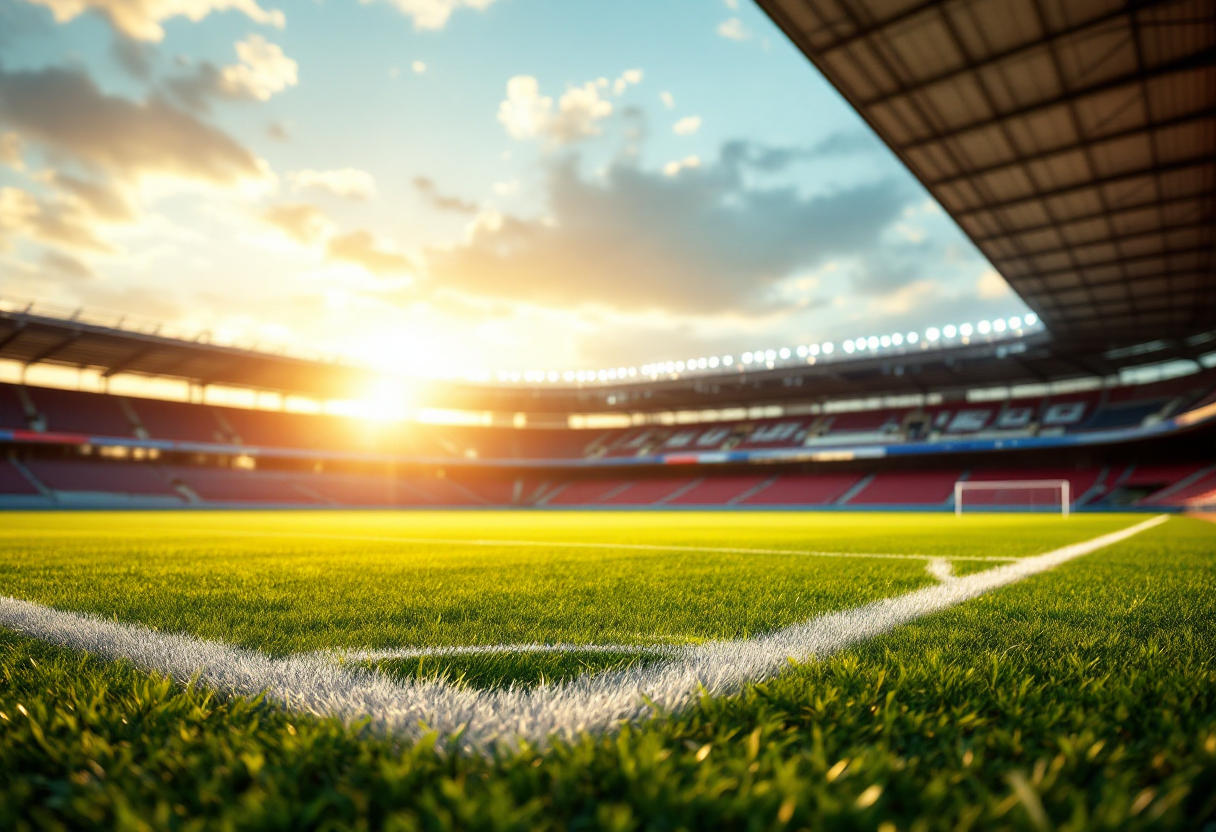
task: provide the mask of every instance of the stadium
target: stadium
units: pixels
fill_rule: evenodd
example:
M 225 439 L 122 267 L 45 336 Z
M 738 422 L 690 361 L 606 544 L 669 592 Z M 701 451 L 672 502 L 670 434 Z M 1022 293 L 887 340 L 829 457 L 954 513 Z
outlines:
M 340 414 L 324 407 L 396 383 L 371 365 L 219 343 L 129 315 L 0 296 L 0 626 L 1 821 L 6 828 L 931 829 L 1211 829 L 1216 822 L 1216 529 L 1204 515 L 1216 510 L 1216 19 L 1206 2 L 760 0 L 758 6 L 921 183 L 1031 311 L 1011 317 L 937 320 L 932 326 L 598 369 L 512 371 L 411 382 L 407 412 Z

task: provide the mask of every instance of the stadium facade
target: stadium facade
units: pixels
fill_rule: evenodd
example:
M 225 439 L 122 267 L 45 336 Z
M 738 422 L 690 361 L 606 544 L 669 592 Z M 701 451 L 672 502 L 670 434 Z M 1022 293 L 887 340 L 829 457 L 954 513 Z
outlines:
M 1216 22 L 1209 3 L 1087 0 L 956 0 L 949 2 L 762 0 L 760 4 L 893 149 L 1033 310 L 1034 319 L 945 328 L 915 341 L 869 338 L 828 353 L 815 344 L 718 366 L 664 364 L 583 379 L 430 383 L 416 405 L 503 414 L 502 422 L 480 427 L 367 423 L 335 416 L 249 410 L 7 384 L 0 387 L 0 506 L 515 506 L 519 507 L 952 508 L 956 481 L 1068 479 L 1075 509 L 1183 508 L 1216 500 L 1216 315 Z M 193 390 L 221 384 L 326 399 L 351 397 L 378 377 L 366 368 L 167 337 L 160 333 L 13 308 L 0 311 L 0 360 L 187 380 Z M 627 416 L 629 426 L 599 429 L 567 426 L 586 414 Z

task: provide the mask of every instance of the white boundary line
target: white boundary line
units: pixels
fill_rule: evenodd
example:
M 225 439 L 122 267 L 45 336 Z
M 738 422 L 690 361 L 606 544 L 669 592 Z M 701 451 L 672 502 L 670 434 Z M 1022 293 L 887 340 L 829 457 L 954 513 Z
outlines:
M 376 728 L 414 738 L 433 730 L 441 739 L 457 738 L 465 749 L 486 750 L 523 739 L 542 746 L 551 736 L 573 737 L 582 731 L 605 731 L 654 712 L 680 710 L 701 694 L 722 695 L 776 675 L 791 661 L 821 658 L 929 614 L 940 611 L 1123 540 L 1167 521 L 1163 515 L 1106 535 L 902 595 L 812 619 L 754 639 L 713 642 L 688 648 L 673 661 L 585 675 L 569 681 L 528 688 L 477 690 L 426 679 L 398 680 L 367 668 L 345 666 L 315 653 L 276 658 L 251 650 L 62 610 L 0 596 L 0 625 L 61 646 L 92 652 L 106 659 L 126 659 L 142 670 L 166 674 L 184 683 L 194 679 L 219 690 L 244 695 L 260 694 L 291 709 L 353 721 L 369 717 Z
M 911 553 L 877 553 L 782 549 L 721 547 L 552 540 L 431 538 L 424 537 L 360 535 L 329 533 L 219 529 L 178 529 L 173 532 L 192 531 L 204 536 L 280 537 L 450 546 L 489 547 L 542 547 L 669 552 L 776 555 L 836 558 L 916 560 L 925 561 L 938 560 L 943 556 Z M 1003 563 L 1018 560 L 1016 556 L 949 556 L 949 560 Z M 129 536 L 119 535 L 129 541 Z M 22 536 L 15 531 L 14 536 Z

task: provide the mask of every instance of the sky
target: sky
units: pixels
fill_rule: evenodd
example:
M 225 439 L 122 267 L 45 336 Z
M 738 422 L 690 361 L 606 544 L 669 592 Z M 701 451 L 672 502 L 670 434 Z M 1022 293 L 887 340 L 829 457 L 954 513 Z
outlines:
M 865 336 L 1022 314 L 1027 309 L 946 214 L 767 17 L 745 0 L 0 0 L 0 295 L 153 319 L 224 342 L 257 343 L 342 355 L 409 376 L 625 366 Z

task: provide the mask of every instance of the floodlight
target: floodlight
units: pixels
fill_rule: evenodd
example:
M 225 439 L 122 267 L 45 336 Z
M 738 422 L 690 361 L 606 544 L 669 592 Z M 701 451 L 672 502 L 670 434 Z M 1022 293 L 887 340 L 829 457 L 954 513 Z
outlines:
M 677 361 L 675 364 L 675 372 L 683 372 L 685 368 L 685 362 L 681 361 Z
M 811 344 L 806 350 L 807 354 L 813 357 L 819 355 L 820 351 L 820 347 L 816 344 Z
M 832 342 L 825 342 L 822 347 L 822 352 L 826 355 L 831 354 L 834 350 L 834 346 Z
M 957 333 L 957 328 L 953 325 L 947 325 L 943 327 L 942 334 L 947 338 L 953 338 Z
M 934 342 L 938 341 L 941 336 L 941 332 L 935 327 L 930 327 L 925 334 L 927 341 Z
M 904 340 L 903 335 L 899 333 L 896 333 L 891 336 L 891 341 L 893 345 L 897 347 L 902 345 Z
M 874 350 L 878 348 L 880 342 L 878 336 L 870 336 L 864 340 L 865 346 L 871 350 Z
M 510 374 L 510 381 L 515 382 L 519 382 L 522 374 L 518 371 L 512 371 Z
M 1006 322 L 1002 319 L 998 319 L 993 322 L 993 327 L 994 331 L 998 332 L 1004 332 L 1006 329 Z
M 983 335 L 987 335 L 991 332 L 992 326 L 990 322 L 986 320 L 978 322 L 977 328 L 979 333 Z
M 504 370 L 499 370 L 497 373 L 497 380 L 501 382 L 506 382 L 509 378 L 509 373 Z
M 697 360 L 697 369 L 704 370 L 709 366 L 709 359 L 702 357 Z
M 1021 326 L 1021 319 L 1016 316 L 1010 318 L 1008 324 L 1010 329 L 1019 329 Z
M 1038 321 L 1037 315 L 1033 313 L 1027 313 L 1024 317 L 1024 321 L 1025 325 L 1029 327 L 1035 325 Z
M 967 323 L 963 324 L 959 327 L 959 334 L 965 337 L 969 337 L 973 333 L 973 328 L 971 324 Z
M 742 356 L 742 361 L 744 364 L 748 364 L 752 363 L 753 358 L 753 354 L 750 352 L 745 352 Z
M 764 357 L 766 361 L 771 361 L 775 360 L 776 356 L 776 350 L 771 349 L 764 351 Z
M 722 362 L 725 366 L 731 366 L 734 361 L 733 357 L 729 355 L 723 357 Z
M 845 352 L 850 354 L 855 351 L 855 346 L 853 341 L 848 340 L 843 344 Z
M 568 371 L 563 372 L 562 377 L 564 381 L 569 382 L 575 380 L 575 373 L 572 371 L 566 370 Z
M 888 335 L 884 335 L 879 338 L 879 344 L 884 348 L 890 347 L 892 343 L 892 338 Z
M 785 360 L 789 359 L 791 355 L 791 351 L 787 348 L 784 347 L 779 350 L 778 355 L 780 359 Z
M 909 344 L 915 344 L 919 339 L 918 333 L 914 332 L 909 332 L 907 336 L 907 340 Z
M 638 372 L 636 367 L 629 367 L 628 370 L 628 376 L 632 378 L 636 376 Z
M 720 361 L 718 357 L 714 356 L 708 359 L 708 368 L 715 368 L 719 366 Z
M 666 373 L 672 373 L 676 371 L 676 363 L 669 361 L 664 365 Z
M 808 353 L 807 347 L 804 345 L 799 345 L 796 349 L 796 353 L 799 358 L 805 358 Z

